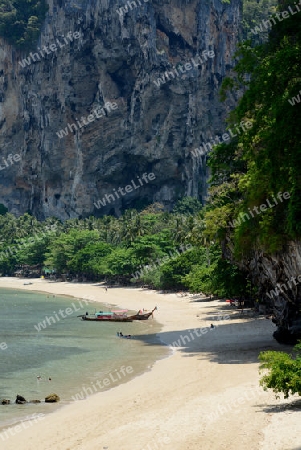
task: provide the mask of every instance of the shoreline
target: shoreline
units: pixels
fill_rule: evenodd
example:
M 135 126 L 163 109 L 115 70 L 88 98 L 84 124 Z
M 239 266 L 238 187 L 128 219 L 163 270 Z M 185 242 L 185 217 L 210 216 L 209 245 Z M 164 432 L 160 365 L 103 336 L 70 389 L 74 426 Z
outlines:
M 60 450 L 98 450 L 106 447 L 110 450 L 151 450 L 155 449 L 192 450 L 217 450 L 233 450 L 239 448 L 251 450 L 268 450 L 273 446 L 274 450 L 300 450 L 301 412 L 290 407 L 294 399 L 276 400 L 274 394 L 258 388 L 258 353 L 263 350 L 279 350 L 283 348 L 272 339 L 273 325 L 264 318 L 253 318 L 247 310 L 243 315 L 219 300 L 205 302 L 200 296 L 192 295 L 184 297 L 136 288 L 109 288 L 107 292 L 98 284 L 86 283 L 49 282 L 39 279 L 19 279 L 7 277 L 0 279 L 0 287 L 45 292 L 55 295 L 66 295 L 72 298 L 93 297 L 95 301 L 135 311 L 143 308 L 151 310 L 157 304 L 158 309 L 153 317 L 163 326 L 158 334 L 159 340 L 173 351 L 167 357 L 157 360 L 149 370 L 125 383 L 63 406 L 38 423 L 5 441 L 7 450 L 24 450 L 56 448 Z M 35 284 L 29 285 L 22 284 L 30 281 Z
M 170 352 L 165 348 L 165 344 L 158 339 L 161 349 L 156 352 L 148 352 L 148 358 L 141 363 L 132 355 L 128 362 L 131 366 L 135 367 L 135 373 L 128 372 L 120 374 L 116 368 L 120 366 L 122 371 L 121 363 L 114 366 L 116 374 L 112 370 L 102 377 L 98 377 L 96 382 L 90 381 L 90 378 L 82 377 L 83 384 L 77 387 L 69 399 L 61 398 L 60 402 L 53 404 L 46 404 L 40 396 L 41 403 L 36 410 L 31 402 L 27 404 L 19 410 L 11 397 L 10 414 L 15 410 L 16 415 L 1 420 L 0 427 L 0 443 L 1 441 L 1 433 L 31 420 L 31 414 L 40 413 L 45 416 L 74 403 L 74 401 L 85 400 L 90 397 L 99 393 L 115 388 L 120 384 L 124 384 L 136 377 L 150 370 L 157 360 L 163 359 L 170 356 Z M 101 305 L 101 310 L 108 310 L 101 299 L 86 299 L 73 293 L 68 293 L 52 295 L 51 290 L 46 287 L 40 290 L 37 285 L 31 290 L 32 285 L 26 284 L 19 284 L 28 281 L 7 276 L 4 280 L 5 285 L 5 289 L 20 293 L 26 291 L 42 295 L 46 304 L 50 300 L 63 299 L 68 301 L 70 307 L 66 308 L 66 304 L 61 310 L 62 314 L 60 317 L 54 310 L 52 317 L 56 319 L 56 323 L 66 319 L 74 319 L 81 322 L 77 315 L 81 308 L 81 315 L 87 308 L 92 314 L 91 306 L 98 310 L 97 305 Z M 147 345 L 148 343 L 144 335 L 140 336 L 140 330 L 136 328 L 137 336 L 134 332 L 131 342 L 131 346 L 136 346 L 136 352 L 139 356 L 139 348 L 141 348 L 141 343 Z M 148 329 L 147 325 L 150 321 L 153 327 L 158 333 L 162 327 L 159 322 L 151 320 L 142 324 Z M 116 327 L 120 327 L 128 325 L 123 323 L 115 323 Z M 112 304 L 108 309 L 113 310 L 117 306 Z M 46 316 L 42 315 L 40 320 L 45 322 Z M 138 312 L 133 310 L 132 312 L 128 311 L 128 315 Z M 103 324 L 98 324 L 100 328 L 107 326 Z M 73 385 L 72 380 L 70 379 L 68 384 Z M 18 286 L 15 287 L 16 280 L 18 280 Z M 99 372 L 95 367 L 94 373 Z M 33 279 L 33 281 L 39 281 L 39 279 Z M 61 397 L 60 391 L 58 391 L 59 396 Z M 51 314 L 48 313 L 49 318 Z

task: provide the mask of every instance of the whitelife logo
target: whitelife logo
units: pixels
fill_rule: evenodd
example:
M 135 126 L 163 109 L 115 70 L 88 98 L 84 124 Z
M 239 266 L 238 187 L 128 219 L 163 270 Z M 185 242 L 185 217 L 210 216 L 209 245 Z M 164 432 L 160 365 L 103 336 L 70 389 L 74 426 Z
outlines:
M 58 46 L 54 43 L 49 46 L 43 46 L 42 49 L 38 46 L 39 52 L 37 53 L 30 53 L 29 57 L 25 58 L 21 61 L 19 61 L 19 63 L 22 67 L 23 68 L 30 65 L 33 62 L 41 61 L 41 57 L 44 58 L 46 53 L 48 55 L 52 53 L 57 51 L 58 50 Z M 73 39 L 77 39 L 81 37 L 81 33 L 79 32 L 73 32 L 73 34 L 70 30 L 67 34 L 67 38 L 66 39 L 63 35 L 62 38 L 67 45 L 74 41 L 73 40 Z M 57 39 L 56 38 L 56 43 L 58 44 L 59 48 L 61 48 L 65 47 L 65 44 L 64 44 Z M 67 39 L 68 37 L 69 41 Z
M 135 279 L 139 279 L 143 276 L 149 271 L 151 271 L 159 267 L 163 264 L 164 264 L 168 261 L 181 255 L 181 254 L 177 249 L 175 253 L 170 253 L 161 258 L 158 258 L 154 261 L 152 261 L 148 264 L 144 266 L 140 266 L 141 270 L 137 271 L 133 274 L 131 274 L 134 280 Z M 187 244 L 186 246 L 182 245 L 180 247 L 183 253 L 188 250 L 192 248 L 192 244 Z
M 138 6 L 142 6 L 140 0 L 135 0 L 137 1 L 128 1 L 127 4 L 120 8 L 115 11 L 119 14 L 120 18 L 121 17 L 128 12 L 129 12 L 129 7 L 131 11 L 133 8 L 137 8 Z M 142 0 L 145 2 L 143 3 L 147 3 L 150 0 Z
M 291 99 L 288 99 L 288 101 L 291 105 L 292 106 L 296 106 L 294 105 L 300 103 L 301 99 L 300 97 L 301 91 L 301 90 L 300 90 L 296 97 L 292 97 Z
M 30 416 L 29 416 L 22 420 L 20 424 L 3 430 L 0 435 L 1 440 L 3 441 L 7 440 L 11 436 L 15 436 L 17 432 L 18 433 L 19 433 L 40 421 L 45 419 L 45 415 L 41 413 L 37 414 L 38 413 L 35 413 Z
M 184 335 L 180 335 L 180 339 L 176 341 L 172 342 L 171 347 L 182 347 L 187 344 L 196 339 L 194 335 L 191 333 L 195 333 L 196 337 L 200 337 L 206 334 L 210 331 L 216 330 L 218 326 L 219 325 L 215 325 L 211 324 L 210 326 L 197 329 L 198 328 L 196 328 L 192 330 L 188 330 L 190 337 L 186 334 Z M 220 315 L 215 319 L 219 321 L 229 320 L 231 316 L 227 315 Z
M 46 232 L 49 233 L 55 232 L 57 230 L 57 226 L 58 225 L 54 224 L 53 225 L 45 227 L 45 231 L 38 231 L 38 236 L 35 231 L 34 231 L 33 235 L 26 237 L 21 239 L 20 243 L 17 244 L 6 248 L 5 251 L 0 252 L 0 261 L 9 258 L 15 254 L 17 254 L 20 249 L 22 249 L 27 246 L 39 241 L 47 236 Z
M 268 199 L 266 199 L 267 205 L 262 203 L 259 207 L 255 206 L 253 207 L 253 211 L 254 211 L 256 215 L 258 215 L 265 211 L 265 210 L 269 208 L 273 208 L 275 206 L 279 204 L 273 195 L 273 199 L 274 203 L 272 205 Z M 234 228 L 234 227 L 238 226 L 243 222 L 250 219 L 250 217 L 248 213 L 240 213 L 237 220 L 233 220 L 233 222 L 229 222 L 230 226 Z M 277 196 L 278 200 L 282 203 L 284 198 L 286 200 L 290 198 L 290 194 L 287 192 L 281 193 L 283 192 L 278 192 Z M 253 218 L 255 217 L 253 212 L 248 207 L 248 211 Z
M 291 281 L 287 281 L 287 283 L 284 283 L 275 287 L 275 290 L 272 290 L 268 293 L 265 294 L 271 299 L 274 297 L 277 298 L 280 293 L 283 293 L 283 289 L 285 289 L 285 291 L 289 289 L 292 289 L 293 285 L 292 286 L 292 281 L 296 287 L 301 281 L 301 276 L 300 274 L 297 278 L 298 282 L 296 281 L 296 277 L 291 276 Z
M 214 58 L 214 55 L 215 57 L 214 51 L 203 50 L 202 55 L 203 59 L 198 55 L 191 59 L 192 65 L 189 61 L 183 64 L 178 64 L 175 68 L 175 66 L 170 70 L 163 73 L 162 78 L 157 78 L 157 81 L 153 81 L 155 85 L 156 85 L 159 89 L 162 83 L 162 85 L 168 81 L 170 81 L 170 74 L 174 80 L 176 77 L 180 77 L 188 71 L 192 70 L 193 68 L 197 68 L 201 64 L 206 64 L 204 63 L 208 60 L 208 56 L 210 58 Z M 196 62 L 195 60 L 196 59 L 200 62 Z M 181 73 L 177 72 L 179 70 Z
M 0 350 L 6 350 L 8 347 L 6 343 L 7 342 L 3 342 L 1 343 L 0 344 Z
M 63 318 L 64 319 L 69 316 L 73 314 L 75 312 L 77 312 L 84 308 L 84 306 L 81 301 L 81 300 L 78 300 L 79 306 L 81 307 L 77 308 L 73 301 L 71 304 L 72 308 L 68 307 L 64 310 L 61 309 L 57 312 L 60 314 L 61 318 L 59 317 L 56 311 L 53 311 L 54 316 L 45 316 L 45 320 L 42 321 L 44 322 L 40 322 L 36 325 L 34 325 L 34 328 L 39 332 L 44 329 L 46 329 L 48 325 L 49 326 L 58 322 Z M 87 305 L 89 304 L 89 300 L 82 299 L 86 306 Z
M 0 171 L 5 169 L 13 165 L 15 161 L 16 162 L 17 162 L 21 160 L 21 156 L 18 154 L 13 154 L 15 155 L 9 154 L 6 158 L 2 157 L 4 165 L 3 167 L 1 163 L 0 166 Z
M 75 132 L 84 127 L 95 121 L 96 118 L 99 119 L 102 117 L 108 117 L 108 113 L 118 108 L 118 106 L 116 102 L 110 103 L 112 102 L 106 102 L 104 106 L 102 108 L 98 107 L 94 109 L 92 113 L 87 116 L 86 118 L 82 116 L 80 120 L 82 120 L 82 124 L 76 117 L 76 121 L 78 125 L 78 127 L 75 123 L 69 124 L 71 123 L 68 123 L 66 128 L 56 132 L 57 136 L 61 139 L 64 137 L 68 136 L 70 129 L 70 132 L 74 131 Z
M 98 209 L 99 209 L 104 206 L 106 206 L 107 202 L 111 204 L 111 199 L 113 202 L 115 201 L 120 198 L 120 197 L 115 188 L 113 189 L 114 193 L 112 194 L 106 194 L 101 201 L 100 198 L 97 202 L 94 202 L 94 206 Z M 123 188 L 119 187 L 118 192 L 123 196 L 133 191 L 133 187 L 136 190 L 143 186 L 143 181 L 139 178 L 141 177 L 137 176 L 140 186 L 135 184 L 135 180 L 131 180 L 131 184 L 128 185 Z M 146 184 L 148 184 L 148 180 L 152 181 L 156 178 L 154 173 L 144 173 L 141 178 L 145 181 Z M 115 194 L 116 198 L 113 198 Z
M 115 369 L 114 372 L 110 372 L 107 377 L 102 380 L 97 380 L 95 383 L 91 382 L 92 387 L 85 387 L 84 385 L 82 391 L 71 397 L 74 401 L 83 400 L 90 395 L 92 395 L 100 390 L 104 389 L 109 386 L 113 383 L 115 383 L 123 377 L 125 377 L 129 374 L 133 373 L 133 366 L 121 366 L 119 370 Z
M 294 4 L 295 6 L 297 11 L 294 11 L 291 6 L 288 7 L 288 11 L 285 11 L 274 14 L 276 15 L 267 20 L 262 20 L 262 25 L 257 26 L 253 29 L 251 29 L 251 32 L 255 35 L 259 34 L 261 32 L 266 31 L 272 27 L 272 25 L 276 25 L 276 17 L 279 22 L 281 22 L 289 17 L 298 13 L 301 11 L 299 7 L 295 2 Z M 301 5 L 301 0 L 300 0 L 298 5 Z M 264 25 L 265 29 L 263 27 Z
M 236 137 L 244 132 L 246 132 L 246 128 L 248 129 L 252 128 L 252 124 L 249 120 L 245 122 L 243 121 L 239 123 L 241 124 L 235 124 L 234 127 L 234 134 L 231 128 L 227 129 L 228 133 L 225 133 L 220 136 L 217 135 L 213 140 L 213 138 L 209 139 L 213 142 L 211 144 L 210 141 L 209 141 L 204 144 L 200 144 L 202 145 L 198 148 L 196 148 L 191 152 L 193 156 L 193 157 L 204 156 L 211 151 L 212 151 L 213 147 L 223 143 L 229 142 L 232 138 Z M 239 134 L 235 134 L 235 130 L 237 133 Z

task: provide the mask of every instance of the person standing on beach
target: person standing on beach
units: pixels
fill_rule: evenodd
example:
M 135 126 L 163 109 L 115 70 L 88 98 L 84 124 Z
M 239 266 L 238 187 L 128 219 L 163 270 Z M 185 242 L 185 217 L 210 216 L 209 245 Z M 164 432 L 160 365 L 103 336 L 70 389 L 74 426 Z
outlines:
M 244 301 L 245 300 L 241 299 L 239 301 L 239 307 L 241 310 L 241 314 L 243 314 L 244 306 Z

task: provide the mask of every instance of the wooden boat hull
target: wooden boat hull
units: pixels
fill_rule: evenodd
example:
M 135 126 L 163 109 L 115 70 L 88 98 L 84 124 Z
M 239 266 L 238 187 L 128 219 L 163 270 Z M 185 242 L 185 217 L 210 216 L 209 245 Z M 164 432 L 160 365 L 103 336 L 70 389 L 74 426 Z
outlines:
M 100 318 L 92 317 L 82 316 L 82 320 L 87 321 L 106 322 L 132 322 L 133 320 L 129 317 L 123 317 L 117 318 L 119 317 L 105 318 Z
M 133 320 L 148 320 L 148 319 L 152 314 L 152 312 L 148 313 L 142 314 L 136 314 L 132 316 L 129 317 Z
M 134 314 L 136 315 L 128 316 L 133 320 L 148 320 L 148 318 L 152 315 L 155 310 L 157 310 L 157 307 L 155 307 L 151 312 L 139 314 L 140 313 Z
M 84 320 L 90 321 L 107 322 L 131 322 L 134 320 L 148 320 L 148 318 L 152 315 L 155 310 L 157 310 L 156 306 L 151 312 L 139 314 L 139 313 L 136 314 L 131 316 L 127 316 L 124 314 L 119 316 L 115 313 L 109 312 L 104 312 L 100 311 L 99 313 L 95 313 L 95 316 L 84 315 L 78 316 L 83 318 L 81 319 Z

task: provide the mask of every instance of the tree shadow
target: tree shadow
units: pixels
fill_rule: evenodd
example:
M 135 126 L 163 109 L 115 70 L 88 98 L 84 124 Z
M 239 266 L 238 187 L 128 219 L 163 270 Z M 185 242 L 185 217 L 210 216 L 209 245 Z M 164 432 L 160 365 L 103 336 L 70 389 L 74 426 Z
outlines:
M 293 400 L 289 403 L 273 405 L 265 405 L 267 404 L 257 405 L 257 406 L 261 407 L 264 412 L 269 413 L 280 413 L 286 411 L 301 411 L 301 399 L 296 399 L 294 400 Z M 301 446 L 300 449 L 301 450 Z
M 210 309 L 211 316 L 207 315 L 206 320 L 214 320 L 222 316 L 229 316 L 228 320 L 238 319 L 242 319 L 251 321 L 252 320 L 262 319 L 267 315 L 261 314 L 250 307 L 246 307 L 242 309 L 240 307 L 232 306 L 228 303 L 225 302 L 225 300 L 220 299 L 215 301 L 219 303 L 214 305 L 214 311 L 212 311 L 212 305 L 210 304 L 211 300 L 202 300 L 202 303 L 208 303 L 208 305 L 202 307 L 202 316 L 206 309 Z M 197 303 L 194 300 L 189 303 Z
M 275 325 L 264 317 L 254 313 L 252 309 L 248 308 L 241 313 L 241 311 L 232 307 L 223 300 L 218 300 L 216 305 L 212 305 L 211 301 L 207 300 L 208 304 L 204 304 L 200 313 L 198 315 L 196 309 L 196 318 L 200 317 L 200 328 L 176 330 L 174 331 L 163 331 L 154 336 L 146 335 L 140 335 L 135 338 L 143 341 L 148 345 L 159 345 L 159 341 L 160 343 L 167 346 L 172 350 L 176 349 L 189 357 L 197 355 L 201 359 L 205 359 L 220 364 L 237 364 L 258 363 L 259 352 L 268 350 L 281 351 L 289 351 L 292 349 L 286 345 L 281 345 L 274 340 L 272 335 L 275 330 Z M 199 301 L 196 299 L 192 299 L 192 303 Z

